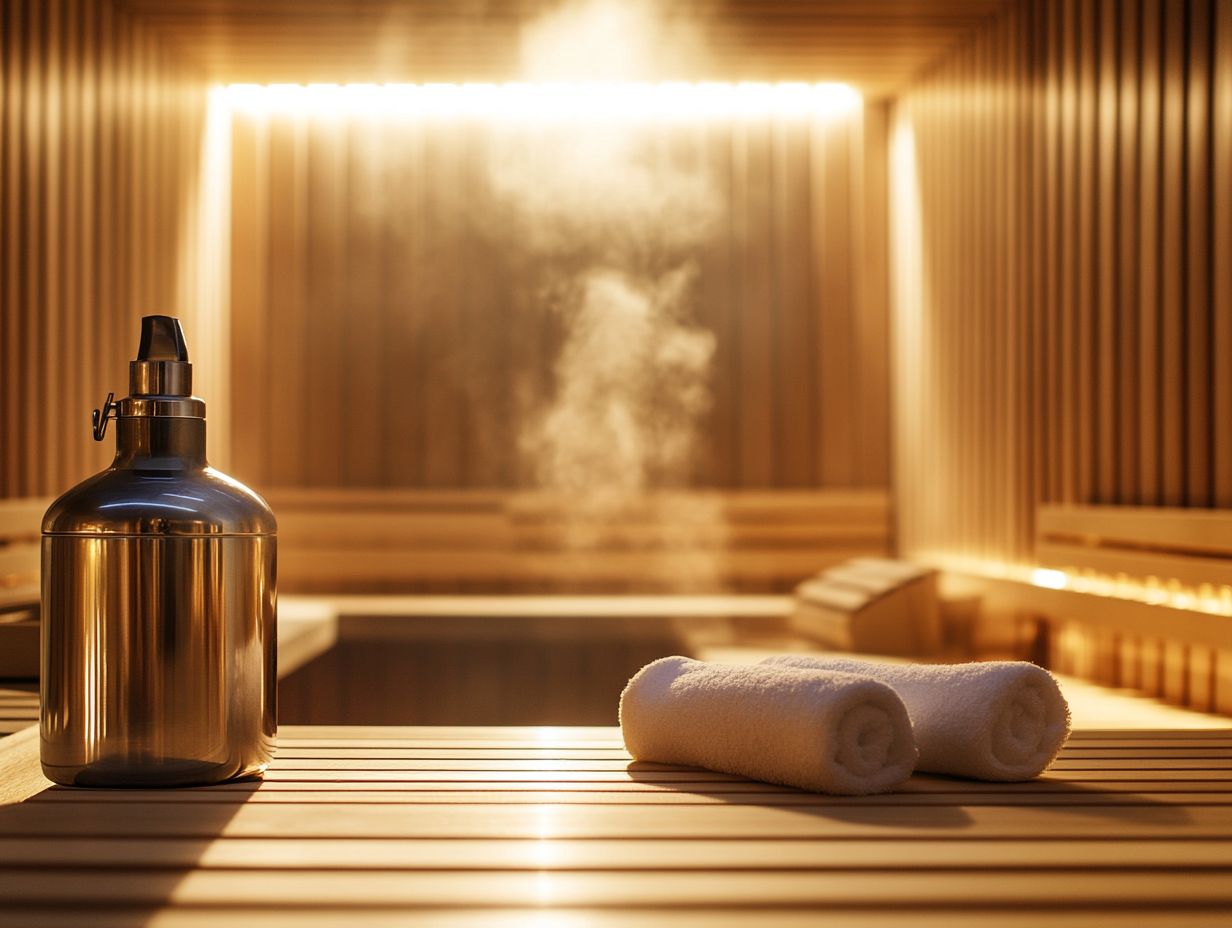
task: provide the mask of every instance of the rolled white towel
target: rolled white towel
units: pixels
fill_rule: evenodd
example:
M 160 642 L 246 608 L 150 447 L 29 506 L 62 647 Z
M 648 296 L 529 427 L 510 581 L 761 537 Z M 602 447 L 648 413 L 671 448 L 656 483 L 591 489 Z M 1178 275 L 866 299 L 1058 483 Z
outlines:
M 942 665 L 881 663 L 856 659 L 785 655 L 766 659 L 760 666 L 767 666 L 862 674 L 892 686 L 902 699 L 910 716 L 919 753 L 918 770 L 995 781 L 1021 781 L 1037 776 L 1054 761 L 1070 732 L 1070 710 L 1055 679 L 1046 670 L 1027 662 L 994 662 Z
M 674 655 L 648 664 L 631 679 L 621 695 L 620 722 L 626 748 L 635 759 L 696 766 L 826 793 L 861 795 L 889 790 L 910 776 L 917 756 L 904 704 L 887 685 L 849 674 L 775 667 L 709 664 Z

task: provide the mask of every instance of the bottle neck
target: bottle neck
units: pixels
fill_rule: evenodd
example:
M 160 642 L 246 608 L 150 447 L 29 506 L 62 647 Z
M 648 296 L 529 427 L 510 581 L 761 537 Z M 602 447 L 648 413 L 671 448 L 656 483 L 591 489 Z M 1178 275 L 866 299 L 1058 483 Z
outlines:
M 112 466 L 146 470 L 167 471 L 171 472 L 204 468 L 206 464 L 205 418 L 160 416 L 117 417 L 117 452 Z

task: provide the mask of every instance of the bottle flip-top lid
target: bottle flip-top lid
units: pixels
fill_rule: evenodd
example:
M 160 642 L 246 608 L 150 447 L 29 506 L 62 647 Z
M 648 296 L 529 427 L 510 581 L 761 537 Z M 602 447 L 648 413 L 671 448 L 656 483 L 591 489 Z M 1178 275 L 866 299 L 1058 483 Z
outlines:
M 111 395 L 102 410 L 94 410 L 95 437 L 101 439 L 109 417 L 121 419 L 116 457 L 111 467 L 73 487 L 54 502 L 44 516 L 42 531 L 47 536 L 134 537 L 159 536 L 256 536 L 276 534 L 276 522 L 265 501 L 241 483 L 209 467 L 205 459 L 204 401 L 191 395 L 192 381 L 188 350 L 178 319 L 168 315 L 144 316 L 137 357 L 130 363 L 130 395 L 113 404 Z
M 166 396 L 192 396 L 192 369 L 181 325 L 176 317 L 162 315 L 143 316 L 139 348 L 136 359 L 130 362 L 130 395 L 135 396 L 161 395 Z
M 143 316 L 140 341 L 137 356 L 129 365 L 130 395 L 114 403 L 114 394 L 109 394 L 102 408 L 94 410 L 93 419 L 95 440 L 101 441 L 105 435 L 107 422 L 110 417 L 126 418 L 153 417 L 205 418 L 205 402 L 192 394 L 192 367 L 181 325 L 176 317 L 164 315 Z

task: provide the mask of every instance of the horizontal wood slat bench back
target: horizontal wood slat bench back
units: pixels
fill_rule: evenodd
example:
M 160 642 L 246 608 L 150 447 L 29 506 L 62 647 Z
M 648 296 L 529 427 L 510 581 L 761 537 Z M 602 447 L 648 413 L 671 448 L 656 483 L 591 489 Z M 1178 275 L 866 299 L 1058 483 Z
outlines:
M 891 536 L 890 504 L 885 490 L 647 492 L 597 514 L 573 499 L 538 492 L 438 490 L 274 489 L 265 494 L 279 519 L 279 586 L 285 592 L 614 592 L 707 589 L 784 592 L 814 572 L 856 556 L 887 554 Z
M 1117 925 L 1214 925 L 1232 913 L 1232 730 L 1078 731 L 1053 769 L 1035 783 L 997 785 L 916 775 L 901 792 L 866 798 L 820 796 L 696 769 L 630 762 L 615 728 L 422 728 L 286 726 L 268 780 L 181 791 L 48 789 L 21 803 L 0 807 L 0 925 L 208 925 L 230 921 L 268 925 L 519 924 L 805 924 L 826 913 L 854 925 L 888 925 L 907 914 L 924 924 L 1095 924 L 1115 915 Z

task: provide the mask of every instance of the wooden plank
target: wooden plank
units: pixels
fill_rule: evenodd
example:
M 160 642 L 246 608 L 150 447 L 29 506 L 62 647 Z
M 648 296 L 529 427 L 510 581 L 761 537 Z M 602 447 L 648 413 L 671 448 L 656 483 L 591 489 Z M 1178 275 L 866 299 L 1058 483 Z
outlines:
M 559 548 L 563 546 L 558 525 L 532 522 L 515 523 L 495 515 L 462 513 L 452 515 L 388 512 L 343 513 L 328 511 L 314 513 L 278 510 L 279 541 L 288 546 L 327 549 L 347 545 L 380 543 L 402 547 L 479 548 Z M 875 547 L 884 542 L 888 532 L 883 522 L 808 524 L 746 521 L 731 523 L 626 520 L 616 518 L 597 529 L 596 547 L 679 547 L 682 541 L 708 547 L 728 543 L 733 547 L 810 545 L 819 546 L 837 542 L 866 542 Z
M 1077 270 L 1075 315 L 1077 319 L 1077 384 L 1070 401 L 1076 404 L 1076 499 L 1084 501 L 1094 498 L 1096 491 L 1097 455 L 1095 447 L 1099 425 L 1097 405 L 1096 328 L 1099 303 L 1097 286 L 1099 277 L 1095 259 L 1099 244 L 1096 210 L 1097 188 L 1096 134 L 1097 128 L 1096 90 L 1097 40 L 1096 0 L 1082 0 L 1077 5 L 1079 10 L 1078 83 L 1078 105 L 1075 130 L 1077 137 Z
M 1226 207 L 1232 200 L 1232 10 L 1225 1 L 1216 5 L 1213 55 L 1211 180 L 1212 200 L 1212 255 L 1225 255 L 1232 251 L 1232 211 Z M 1212 343 L 1212 422 L 1220 423 L 1232 422 L 1232 366 L 1220 362 L 1232 352 L 1232 263 L 1213 259 L 1211 297 Z M 1232 430 L 1216 426 L 1212 431 L 1213 455 L 1213 504 L 1222 508 L 1232 508 Z
M 906 842 L 855 840 L 842 842 L 840 854 L 831 843 L 794 839 L 723 842 L 688 840 L 657 841 L 633 839 L 611 842 L 558 839 L 461 840 L 452 838 L 351 840 L 291 839 L 276 841 L 230 838 L 214 841 L 204 848 L 193 839 L 152 839 L 62 838 L 53 843 L 0 838 L 0 856 L 28 867 L 141 868 L 155 873 L 177 868 L 269 870 L 504 870 L 714 870 L 792 870 L 845 871 L 865 868 L 916 869 L 924 860 L 933 868 L 1048 870 L 1063 868 L 1085 873 L 1117 868 L 1226 868 L 1232 842 L 1216 840 L 1131 841 L 1100 839 L 1084 841 L 1043 840 L 1020 844 L 968 838 Z
M 1232 556 L 1232 512 L 1179 508 L 1128 506 L 1055 506 L 1043 505 L 1037 511 L 1037 534 L 1041 536 L 1064 535 L 1090 539 L 1099 544 L 1116 543 L 1160 550 L 1172 549 Z
M 1183 321 L 1185 317 L 1183 231 L 1184 220 L 1185 70 L 1185 6 L 1166 3 L 1161 5 L 1162 81 L 1160 192 L 1160 290 L 1159 294 L 1160 342 L 1160 437 L 1162 457 L 1160 504 L 1168 506 L 1182 506 L 1185 501 L 1184 482 L 1185 430 Z
M 767 149 L 769 124 L 763 119 L 740 124 L 733 130 L 732 143 L 734 232 L 742 252 L 742 261 L 739 273 L 743 311 L 740 318 L 740 439 L 738 443 L 740 466 L 740 487 L 772 487 L 773 422 L 769 414 L 772 387 L 771 374 L 773 361 L 769 336 L 773 312 L 770 300 L 769 236 L 766 224 L 769 218 L 768 192 L 765 187 Z
M 984 593 L 986 608 L 1026 609 L 1047 617 L 1080 615 L 1084 626 L 1109 629 L 1124 634 L 1143 636 L 1143 673 L 1142 684 L 1144 691 L 1151 695 L 1155 694 L 1146 681 L 1149 664 L 1146 654 L 1152 636 L 1158 636 L 1160 628 L 1167 628 L 1171 638 L 1194 645 L 1228 648 L 1230 631 L 1225 623 L 1212 621 L 1212 615 L 1194 610 L 1149 604 L 1135 600 L 1043 588 L 1034 584 L 963 574 L 964 579 Z
M 459 838 L 590 838 L 594 839 L 679 838 L 943 838 L 959 825 L 987 839 L 1106 838 L 1111 826 L 1124 839 L 1167 838 L 1232 838 L 1232 807 L 1206 806 L 1199 817 L 1164 805 L 1124 807 L 1089 806 L 1039 807 L 868 806 L 846 808 L 841 816 L 803 815 L 789 808 L 766 808 L 750 805 L 676 807 L 668 814 L 658 806 L 558 806 L 546 817 L 537 806 L 466 805 L 394 806 L 317 803 L 310 818 L 293 805 L 249 805 L 221 811 L 203 803 L 180 808 L 160 803 L 97 803 L 83 816 L 78 803 L 22 803 L 5 809 L 4 832 L 11 837 L 84 837 L 401 838 L 428 838 L 444 834 Z
M 301 781 L 287 780 L 231 783 L 176 791 L 127 792 L 106 801 L 184 803 L 295 802 L 297 797 L 316 802 L 422 804 L 445 802 L 476 804 L 494 801 L 488 793 L 499 795 L 501 802 L 531 804 L 712 804 L 719 801 L 735 804 L 798 805 L 818 804 L 818 796 L 784 787 L 734 778 L 729 780 L 698 781 L 684 790 L 679 781 L 663 783 L 631 779 L 626 782 L 551 780 L 502 781 L 483 791 L 447 780 L 388 781 Z M 936 805 L 940 804 L 1003 805 L 1085 805 L 1150 806 L 1157 802 L 1191 806 L 1228 805 L 1229 777 L 1202 771 L 1184 771 L 1186 776 L 1175 780 L 1171 771 L 1145 771 L 1125 778 L 1119 770 L 1107 774 L 1061 771 L 1023 785 L 955 783 L 920 775 L 883 800 L 856 800 L 859 805 Z M 66 788 L 50 790 L 26 801 L 98 803 L 98 797 Z M 822 796 L 820 804 L 836 805 Z
M 806 487 L 814 485 L 817 469 L 815 424 L 817 420 L 818 395 L 811 378 L 816 369 L 815 306 L 810 298 L 812 234 L 808 234 L 809 202 L 805 193 L 810 190 L 812 169 L 808 127 L 780 121 L 772 125 L 768 170 L 772 209 L 770 244 L 775 315 L 773 333 L 777 391 L 771 407 L 775 412 L 775 486 Z
M 10 803 L 19 802 L 50 786 L 50 781 L 43 777 L 38 754 L 39 734 L 37 725 L 24 723 L 19 731 L 0 739 L 0 810 Z
M 781 618 L 791 613 L 791 597 L 768 595 L 641 595 L 616 597 L 571 595 L 507 596 L 471 595 L 467 596 L 359 595 L 314 597 L 285 596 L 280 599 L 280 615 L 321 614 L 372 619 L 384 616 L 398 621 L 414 616 L 441 618 L 480 617 L 522 624 L 527 619 L 570 619 L 584 623 L 604 618 L 643 619 L 657 623 L 668 617 L 674 621 L 720 617 Z M 507 737 L 543 737 L 543 731 L 519 729 Z
M 738 905 L 809 905 L 835 908 L 891 902 L 928 906 L 1039 904 L 1037 874 L 963 872 L 943 880 L 935 873 L 900 872 L 892 881 L 879 872 L 729 874 L 719 881 L 707 873 L 643 873 L 633 880 L 622 874 L 558 872 L 543 880 L 495 871 L 484 875 L 482 906 L 504 905 L 541 906 L 546 895 L 557 906 Z M 471 872 L 389 873 L 365 871 L 345 873 L 276 871 L 252 872 L 189 871 L 160 880 L 138 873 L 105 874 L 33 869 L 16 874 L 0 874 L 0 889 L 12 903 L 128 903 L 309 905 L 336 903 L 345 897 L 350 907 L 393 905 L 474 907 L 477 880 Z M 1051 905 L 1152 903 L 1227 905 L 1232 899 L 1226 873 L 1172 871 L 1146 875 L 1128 872 L 1100 874 L 1052 872 L 1048 874 Z
M 345 167 L 350 135 L 344 118 L 310 120 L 306 126 L 305 259 L 306 290 L 300 311 L 305 332 L 305 357 L 312 374 L 308 394 L 300 401 L 307 407 L 304 424 L 310 437 L 307 446 L 308 464 L 307 485 L 337 486 L 343 483 L 346 377 L 344 347 L 350 306 L 347 296 L 346 204 L 348 189 Z M 285 532 L 283 514 L 279 511 L 279 534 Z
M 337 589 L 337 583 L 424 578 L 479 578 L 532 581 L 556 578 L 576 584 L 587 582 L 627 583 L 634 577 L 642 590 L 652 583 L 678 589 L 678 579 L 695 563 L 693 552 L 667 552 L 607 551 L 602 558 L 579 565 L 572 552 L 456 552 L 429 550 L 410 553 L 385 549 L 302 551 L 282 555 L 279 578 L 293 588 L 309 580 Z M 779 581 L 793 585 L 822 569 L 871 552 L 864 546 L 845 548 L 820 548 L 812 550 L 720 552 L 717 556 L 719 574 L 736 579 Z
M 269 440 L 268 478 L 271 482 L 297 484 L 305 480 L 308 455 L 308 411 L 310 407 L 302 318 L 306 278 L 306 248 L 304 219 L 306 215 L 306 125 L 303 119 L 288 115 L 270 122 L 268 140 L 268 191 L 269 219 L 266 261 L 271 282 L 264 300 L 268 321 L 267 345 L 276 347 L 257 360 L 265 372 L 264 386 L 269 400 Z
M 1081 63 L 1079 48 L 1079 3 L 1065 2 L 1059 5 L 1056 40 L 1060 74 L 1058 113 L 1059 177 L 1058 190 L 1059 235 L 1055 242 L 1060 251 L 1058 281 L 1057 353 L 1059 386 L 1056 426 L 1059 432 L 1056 463 L 1058 474 L 1057 499 L 1066 502 L 1078 502 L 1077 472 L 1078 468 L 1077 445 L 1080 379 L 1077 346 L 1078 331 L 1085 314 L 1078 311 L 1079 306 L 1078 221 L 1080 196 L 1078 170 L 1079 166 L 1077 137 L 1080 130 L 1078 107 L 1078 73 Z
M 65 4 L 55 3 L 44 6 L 43 66 L 44 70 L 42 126 L 41 185 L 38 208 L 43 241 L 32 248 L 35 263 L 30 271 L 42 275 L 41 304 L 31 304 L 29 310 L 38 314 L 39 354 L 26 358 L 37 378 L 26 381 L 42 396 L 47 397 L 57 406 L 64 406 L 63 374 L 59 372 L 64 280 L 62 227 L 64 123 L 62 108 L 64 71 L 61 48 Z M 30 439 L 42 432 L 39 453 L 46 457 L 40 462 L 30 461 L 40 485 L 49 488 L 64 485 L 64 423 L 53 423 L 48 426 L 37 427 Z
M 979 807 L 983 806 L 1043 808 L 1077 806 L 1115 809 L 1232 806 L 1232 799 L 1227 790 L 1162 791 L 1135 798 L 1124 794 L 1077 795 L 1061 791 L 1038 794 L 995 795 L 929 794 L 855 803 L 803 793 L 716 793 L 657 790 L 594 792 L 549 789 L 507 790 L 495 783 L 493 788 L 480 791 L 443 790 L 407 791 L 392 788 L 363 790 L 303 789 L 271 789 L 243 795 L 234 791 L 195 791 L 176 798 L 161 791 L 117 798 L 112 802 L 145 802 L 185 808 L 198 805 L 237 808 L 242 805 L 294 805 L 309 813 L 318 804 L 378 806 L 492 805 L 620 807 L 727 807 L 743 805 L 823 810 L 857 807 Z M 57 792 L 37 801 L 75 804 L 88 812 L 91 800 L 70 792 Z
M 594 908 L 551 911 L 491 908 L 456 911 L 428 908 L 387 907 L 345 911 L 346 922 L 361 928 L 396 928 L 425 925 L 437 928 L 521 928 L 550 919 L 552 924 L 591 926 L 595 928 L 625 928 L 630 925 L 663 926 L 667 928 L 702 928 L 747 925 L 748 909 L 692 906 L 688 908 L 644 908 L 637 911 Z M 1041 925 L 1064 925 L 1070 928 L 1100 928 L 1112 920 L 1124 928 L 1210 928 L 1219 924 L 1224 911 L 1217 907 L 1199 907 L 1162 912 L 1115 905 L 1092 907 L 1054 907 L 1044 911 L 1017 912 L 1000 907 L 990 908 L 967 906 L 960 911 L 916 912 L 911 921 L 922 928 L 975 928 L 994 921 L 1006 928 L 1037 928 Z M 333 907 L 275 909 L 261 906 L 211 906 L 203 908 L 164 908 L 151 913 L 148 908 L 89 908 L 89 918 L 99 928 L 129 928 L 136 921 L 151 928 L 213 928 L 221 917 L 240 924 L 259 922 L 272 928 L 296 928 L 337 925 L 339 911 Z M 826 913 L 815 908 L 779 907 L 758 911 L 758 924 L 775 928 L 810 928 Z M 902 923 L 902 910 L 892 906 L 878 909 L 842 910 L 842 923 L 857 928 L 891 928 Z M 81 923 L 83 908 L 38 907 L 40 928 L 77 928 Z M 29 928 L 29 909 L 23 909 L 10 917 L 0 911 L 0 925 Z
M 423 161 L 424 173 L 436 181 L 420 183 L 425 196 L 419 220 L 433 231 L 427 247 L 423 294 L 434 304 L 418 334 L 423 343 L 420 359 L 425 375 L 421 383 L 421 408 L 424 426 L 422 472 L 425 487 L 447 487 L 465 483 L 461 465 L 462 447 L 462 422 L 458 379 L 454 376 L 457 346 L 462 338 L 461 315 L 464 270 L 463 255 L 459 254 L 464 221 L 464 191 L 459 189 L 458 174 L 463 127 L 448 122 L 439 131 L 426 134 Z M 369 201 L 374 229 L 379 227 L 379 204 L 384 192 L 373 186 Z M 366 156 L 379 167 L 382 158 L 393 154 L 373 151 Z M 379 294 L 374 294 L 371 311 L 379 313 L 382 302 Z M 356 437 L 375 433 L 380 426 L 373 420 L 371 428 Z
M 560 762 L 578 760 L 631 760 L 622 747 L 596 748 L 487 748 L 479 750 L 462 745 L 444 748 L 415 746 L 373 747 L 320 747 L 284 739 L 280 741 L 276 763 L 278 767 L 297 759 L 323 759 L 353 757 L 371 761 L 386 759 L 421 760 L 463 759 L 479 757 L 488 762 L 508 760 L 550 760 Z M 1232 757 L 1232 740 L 1204 739 L 1198 743 L 1174 740 L 1161 745 L 1154 740 L 1146 747 L 1140 742 L 1113 741 L 1109 747 L 1100 742 L 1074 742 L 1066 745 L 1063 755 L 1066 759 L 1089 758 L 1137 759 L 1171 757 Z M 6 698 L 0 705 L 0 712 L 12 707 L 37 708 L 37 694 L 32 694 L 21 702 Z
M 1040 541 L 1036 547 L 1038 562 L 1043 565 L 1064 568 L 1089 568 L 1109 576 L 1125 574 L 1133 577 L 1171 579 L 1196 586 L 1202 584 L 1232 584 L 1232 558 L 1184 557 L 1131 550 L 1124 550 Z
M 1097 429 L 1093 443 L 1097 462 L 1094 498 L 1101 502 L 1114 502 L 1117 498 L 1117 458 L 1118 440 L 1116 319 L 1118 304 L 1116 265 L 1118 227 L 1116 222 L 1117 144 L 1117 76 L 1118 0 L 1103 0 L 1098 5 L 1097 135 L 1093 181 L 1096 185 L 1098 243 L 1094 248 L 1098 266 L 1096 291 L 1098 295 L 1097 336 Z
M 458 911 L 388 907 L 346 911 L 346 923 L 364 928 L 397 928 L 426 925 L 444 928 L 521 928 L 550 919 L 552 924 L 626 928 L 630 925 L 663 926 L 667 928 L 705 928 L 748 924 L 748 909 L 693 906 L 686 908 L 643 908 L 636 912 L 598 908 L 543 911 L 491 908 Z M 1041 925 L 1064 925 L 1073 928 L 1098 928 L 1112 920 L 1127 928 L 1207 928 L 1220 924 L 1221 908 L 1199 907 L 1165 913 L 1110 904 L 1097 907 L 1054 907 L 1046 911 L 1017 912 L 997 907 L 964 907 L 963 911 L 917 912 L 912 922 L 926 928 L 970 928 L 994 921 L 1006 928 L 1037 928 Z M 335 927 L 340 913 L 333 907 L 275 909 L 257 906 L 212 906 L 205 908 L 165 908 L 152 913 L 146 908 L 89 908 L 91 922 L 101 928 L 129 928 L 135 920 L 152 928 L 211 928 L 223 917 L 237 924 L 258 922 L 276 928 Z M 757 912 L 758 924 L 778 928 L 807 928 L 826 914 L 816 908 L 778 907 Z M 889 928 L 902 923 L 902 910 L 892 907 L 841 911 L 842 922 L 855 928 Z M 40 928 L 76 928 L 81 923 L 83 909 L 39 907 Z M 10 918 L 0 911 L 0 925 L 28 928 L 29 909 Z
M 3 159 L 3 175 L 0 179 L 3 201 L 9 205 L 1 219 L 0 233 L 4 278 L 0 283 L 0 357 L 4 364 L 0 376 L 3 387 L 0 404 L 0 496 L 17 496 L 24 490 L 18 484 L 17 472 L 21 453 L 20 436 L 21 421 L 19 417 L 21 372 L 19 363 L 21 315 L 20 310 L 22 276 L 20 272 L 23 211 L 20 204 L 24 188 L 22 183 L 24 74 L 20 39 L 23 29 L 24 7 L 23 3 L 8 3 L 3 10 L 3 124 L 0 128 L 0 155 Z
M 1161 416 L 1159 372 L 1160 298 L 1160 153 L 1162 134 L 1160 107 L 1162 77 L 1160 42 L 1161 30 L 1159 4 L 1148 2 L 1141 5 L 1140 32 L 1140 72 L 1138 162 L 1138 253 L 1136 263 L 1138 271 L 1138 355 L 1139 389 L 1136 402 L 1139 422 L 1139 484 L 1134 502 L 1149 505 L 1162 505 L 1160 466 Z
M 556 513 L 572 503 L 568 495 L 546 492 L 515 492 L 460 488 L 435 489 L 346 487 L 342 488 L 310 488 L 276 487 L 267 490 L 267 496 L 280 509 L 305 508 L 313 511 L 330 507 L 343 510 L 354 507 L 408 509 L 420 508 L 432 511 L 453 511 L 508 512 L 527 515 Z M 803 509 L 810 520 L 822 516 L 838 518 L 889 516 L 889 496 L 883 489 L 865 488 L 786 490 L 781 489 L 653 491 L 630 503 L 629 512 L 659 511 L 666 502 L 699 499 L 720 503 L 730 518 L 762 518 L 768 511 L 784 517 Z
M 292 617 L 285 615 L 278 616 L 277 637 L 277 666 L 279 678 L 287 676 L 333 647 L 337 640 L 338 630 L 338 617 L 329 610 L 322 610 L 318 615 Z
M 1211 302 L 1211 222 L 1212 166 L 1209 159 L 1212 140 L 1208 115 L 1211 107 L 1211 3 L 1199 1 L 1190 5 L 1186 19 L 1184 106 L 1185 195 L 1184 212 L 1184 341 L 1182 352 L 1184 404 L 1185 503 L 1190 506 L 1209 506 L 1213 500 L 1211 458 L 1213 425 L 1210 403 L 1213 370 Z
M 1138 175 L 1139 59 L 1137 55 L 1139 10 L 1137 5 L 1117 3 L 1120 28 L 1118 51 L 1118 160 L 1117 167 L 1119 188 L 1117 250 L 1118 290 L 1118 376 L 1119 440 L 1116 451 L 1118 463 L 1117 501 L 1122 503 L 1139 502 L 1139 411 L 1137 407 L 1139 366 L 1138 333 L 1140 296 L 1138 291 L 1139 183 Z
M 29 39 L 25 52 L 24 94 L 28 100 L 22 111 L 25 118 L 22 185 L 26 192 L 23 201 L 24 246 L 22 252 L 24 267 L 19 271 L 25 286 L 19 313 L 23 321 L 21 360 L 23 393 L 29 397 L 42 386 L 39 369 L 41 324 L 45 318 L 42 293 L 46 280 L 41 270 L 43 236 L 42 227 L 46 217 L 43 208 L 44 123 L 46 118 L 46 82 L 43 61 L 45 46 L 45 9 L 39 4 L 29 4 L 26 19 Z M 32 495 L 43 492 L 39 461 L 42 444 L 34 417 L 23 417 L 21 437 L 17 444 L 21 454 L 18 471 L 22 495 Z
M 860 477 L 865 484 L 876 486 L 885 486 L 889 483 L 891 431 L 890 427 L 889 230 L 888 186 L 889 110 L 888 105 L 864 105 L 859 157 L 862 203 L 857 215 L 862 224 L 858 322 L 861 363 L 861 408 L 859 416 Z
M 695 768 L 640 762 L 632 763 L 626 758 L 565 760 L 558 758 L 489 760 L 485 758 L 369 758 L 365 753 L 361 756 L 335 758 L 283 759 L 272 765 L 265 778 L 267 782 L 358 782 L 365 781 L 406 782 L 437 781 L 550 782 L 554 779 L 564 782 L 670 782 L 694 779 L 700 781 L 725 780 L 731 777 Z M 1232 756 L 1202 752 L 1196 756 L 1175 757 L 1176 752 L 1169 752 L 1162 757 L 1060 757 L 1049 770 L 1060 775 L 1071 770 L 1115 770 L 1145 773 L 1149 771 L 1190 769 L 1210 771 L 1212 779 L 1225 776 L 1220 771 L 1232 770 Z M 29 720 L 29 716 L 13 714 L 6 718 Z
M 232 118 L 231 210 L 232 224 L 230 267 L 232 390 L 238 402 L 232 427 L 233 467 L 240 478 L 260 485 L 268 480 L 267 430 L 261 426 L 268 418 L 269 391 L 265 387 L 264 364 L 260 349 L 267 339 L 267 262 L 260 257 L 268 252 L 268 131 L 260 121 L 243 113 Z M 247 406 L 250 414 L 239 414 L 239 397 Z

